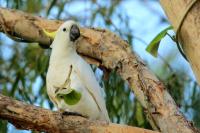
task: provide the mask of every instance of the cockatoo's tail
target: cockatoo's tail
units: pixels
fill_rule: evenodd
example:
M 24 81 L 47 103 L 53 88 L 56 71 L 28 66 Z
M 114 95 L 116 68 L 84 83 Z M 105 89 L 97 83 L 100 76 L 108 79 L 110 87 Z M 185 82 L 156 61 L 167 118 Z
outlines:
M 101 94 L 102 89 L 99 85 L 91 68 L 89 64 L 88 64 L 77 54 L 75 46 L 77 40 L 80 36 L 80 32 L 78 24 L 73 21 L 67 21 L 62 24 L 55 33 L 57 34 L 51 34 L 44 30 L 44 33 L 49 36 L 54 37 L 54 41 L 51 45 L 52 51 L 50 58 L 49 66 L 47 74 L 47 92 L 51 101 L 52 101 L 57 108 L 61 110 L 79 113 L 92 119 L 96 119 L 109 121 L 109 119 L 104 99 Z

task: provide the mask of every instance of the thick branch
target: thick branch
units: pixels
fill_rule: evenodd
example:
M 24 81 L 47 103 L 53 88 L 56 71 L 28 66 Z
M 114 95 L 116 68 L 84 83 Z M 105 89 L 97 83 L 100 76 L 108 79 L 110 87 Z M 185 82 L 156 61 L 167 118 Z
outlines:
M 129 133 L 127 132 L 136 133 L 158 133 L 156 132 L 139 128 L 122 125 L 114 124 L 109 124 L 98 121 L 92 121 L 82 117 L 76 116 L 70 116 L 62 115 L 58 112 L 53 112 L 49 110 L 27 104 L 10 98 L 2 95 L 0 93 L 0 118 L 7 120 L 16 126 L 17 128 L 22 129 L 31 129 L 33 130 L 46 132 L 53 133 L 64 133 L 75 132 L 80 133 L 84 132 L 97 133 L 101 132 L 102 133 Z
M 110 70 L 115 69 L 120 76 L 126 81 L 128 82 L 130 87 L 134 92 L 137 98 L 141 103 L 146 110 L 149 117 L 152 125 L 159 130 L 164 133 L 192 133 L 197 131 L 190 122 L 188 122 L 180 112 L 174 101 L 169 94 L 162 83 L 148 70 L 145 64 L 140 61 L 138 57 L 134 54 L 128 44 L 124 41 L 114 34 L 106 30 L 97 29 L 81 28 L 82 36 L 79 40 L 77 51 L 81 54 L 85 56 L 90 60 L 91 59 L 100 66 Z M 28 14 L 17 11 L 5 9 L 0 8 L 1 20 L 5 21 L 1 24 L 8 33 L 15 33 L 14 35 L 29 41 L 32 41 L 41 43 L 44 45 L 50 45 L 50 39 L 44 35 L 41 29 L 42 28 L 49 30 L 56 30 L 62 22 L 60 21 L 46 20 L 39 17 L 35 17 Z
M 180 33 L 181 43 L 184 51 L 190 63 L 198 82 L 200 85 L 200 61 L 199 63 L 200 55 L 200 51 L 199 53 L 200 45 L 200 1 L 198 0 L 197 1 L 188 12 L 183 21 L 183 24 L 180 29 Z M 177 29 L 179 25 L 179 23 L 182 17 L 186 11 L 188 7 L 193 0 L 160 0 L 161 2 L 161 4 L 167 15 L 171 23 L 175 29 Z

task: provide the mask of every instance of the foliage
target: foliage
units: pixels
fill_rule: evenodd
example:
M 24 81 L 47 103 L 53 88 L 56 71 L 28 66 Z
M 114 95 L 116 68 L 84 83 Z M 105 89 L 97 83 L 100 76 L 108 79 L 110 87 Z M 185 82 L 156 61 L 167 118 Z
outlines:
M 71 88 L 70 92 L 67 94 L 57 94 L 57 98 L 60 100 L 60 99 L 64 99 L 64 102 L 69 105 L 73 105 L 77 104 L 80 100 L 82 95 L 80 94 L 82 93 L 77 92 L 75 89 Z
M 157 57 L 158 53 L 158 50 L 161 40 L 168 34 L 166 33 L 174 27 L 170 26 L 168 27 L 159 33 L 150 43 L 146 49 L 146 51 L 150 53 L 152 56 Z
M 0 44 L 0 67 L 1 71 L 0 76 L 0 93 L 26 102 L 32 104 L 41 106 L 47 108 L 53 109 L 53 105 L 48 98 L 46 91 L 45 80 L 50 52 L 50 50 L 40 48 L 39 44 L 31 43 L 27 44 L 14 42 L 7 38 L 1 33 Z M 136 40 L 142 38 L 136 38 L 133 34 L 133 30 L 130 25 L 130 18 L 125 8 L 121 6 L 123 1 L 119 0 L 110 0 L 106 1 L 91 0 L 85 1 L 59 0 L 61 1 L 53 0 L 49 1 L 41 0 L 3 0 L 0 4 L 5 7 L 18 9 L 20 10 L 49 18 L 66 20 L 67 19 L 75 19 L 85 26 L 97 26 L 111 30 L 119 35 L 124 39 L 128 41 L 130 45 Z M 114 70 L 110 73 L 108 79 L 104 79 L 102 75 L 98 73 L 99 69 L 94 69 L 100 79 L 101 84 L 105 90 L 106 98 L 106 103 L 111 121 L 118 123 L 123 123 L 135 126 L 147 128 L 151 128 L 145 116 L 144 110 L 140 104 L 135 98 L 133 93 L 129 89 L 127 84 L 116 74 Z M 189 118 L 194 121 L 195 124 L 200 127 L 200 118 L 198 114 L 200 111 L 200 101 L 199 97 L 200 93 L 199 88 L 195 82 L 186 77 L 188 75 L 180 70 L 175 72 L 171 71 L 167 73 L 168 69 L 164 65 L 159 67 L 154 64 L 162 74 L 158 74 L 158 77 L 162 79 L 166 85 L 169 91 L 184 113 Z M 0 131 L 3 133 L 7 132 L 7 121 L 0 121 Z M 71 11 L 73 5 L 79 5 L 75 11 Z M 86 7 L 79 10 L 79 6 L 83 5 L 84 3 Z M 155 44 L 158 44 L 163 35 L 157 40 Z M 162 16 L 161 23 L 166 23 Z M 140 1 L 144 3 L 145 6 L 145 1 Z M 141 28 L 135 26 L 137 29 Z

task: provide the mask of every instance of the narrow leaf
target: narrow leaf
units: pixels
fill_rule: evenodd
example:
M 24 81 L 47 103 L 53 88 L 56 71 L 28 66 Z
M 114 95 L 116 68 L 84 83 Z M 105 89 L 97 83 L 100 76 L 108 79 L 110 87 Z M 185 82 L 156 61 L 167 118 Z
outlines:
M 70 105 L 74 105 L 78 103 L 80 101 L 81 97 L 81 93 L 77 92 L 76 90 L 72 89 L 72 91 L 70 93 L 66 94 L 57 94 L 57 98 L 59 99 L 63 99 L 64 100 L 66 104 Z
M 169 30 L 174 29 L 172 28 L 174 27 L 170 26 L 168 27 L 162 31 L 152 40 L 148 46 L 147 45 L 146 51 L 150 53 L 152 56 L 157 57 L 159 45 L 161 40 L 164 38 Z

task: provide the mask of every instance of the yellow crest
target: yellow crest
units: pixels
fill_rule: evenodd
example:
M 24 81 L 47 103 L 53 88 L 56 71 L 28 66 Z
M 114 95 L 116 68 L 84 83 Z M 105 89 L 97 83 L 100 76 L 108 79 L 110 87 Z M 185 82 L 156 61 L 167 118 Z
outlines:
M 56 32 L 58 31 L 49 32 L 44 29 L 43 28 L 43 32 L 48 36 L 54 39 L 56 35 Z

